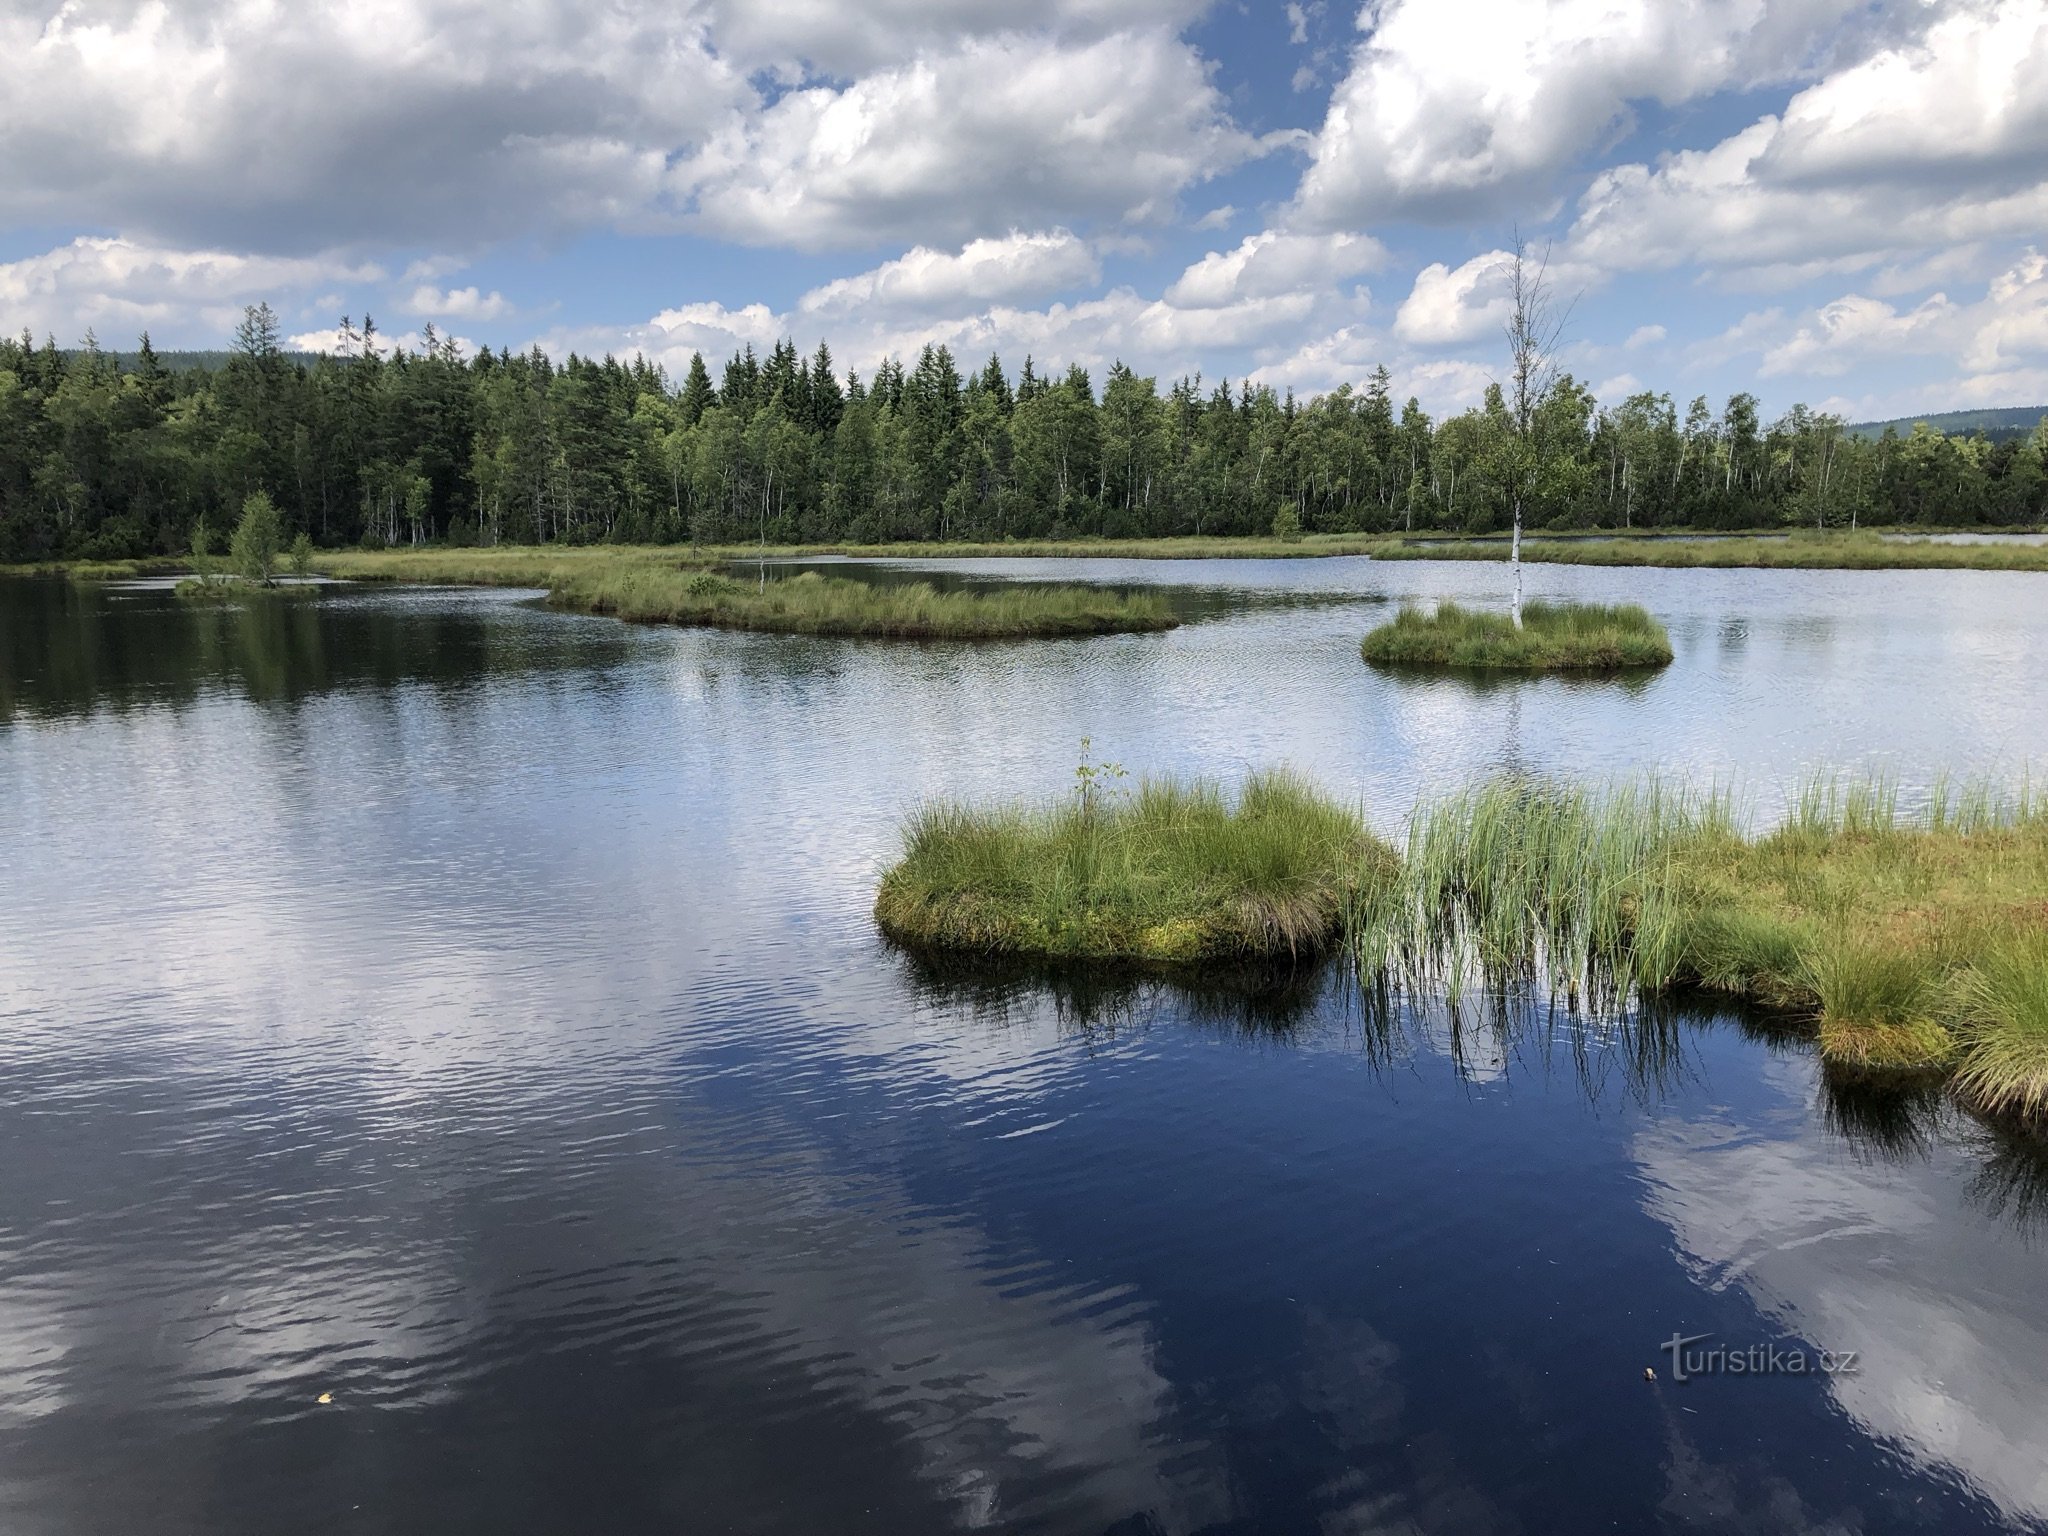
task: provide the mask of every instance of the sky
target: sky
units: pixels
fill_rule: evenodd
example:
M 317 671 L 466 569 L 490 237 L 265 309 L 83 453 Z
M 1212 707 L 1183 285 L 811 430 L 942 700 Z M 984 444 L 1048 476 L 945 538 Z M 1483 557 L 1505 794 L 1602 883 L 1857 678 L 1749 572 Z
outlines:
M 1857 418 L 2048 401 L 2048 0 L 1240 0 L 0 0 L 0 328 L 127 349 L 145 328 L 160 348 L 225 346 L 244 304 L 269 301 L 298 346 L 328 346 L 343 314 L 414 344 L 429 324 L 467 345 L 647 355 L 679 377 L 696 349 L 716 367 L 738 347 L 828 341 L 843 371 L 943 341 L 966 364 L 1129 366 L 1158 377 L 1251 378 L 1309 396 L 1389 368 L 1396 392 L 1438 413 L 1471 405 L 1502 368 L 1502 254 L 1519 237 L 1546 269 L 1565 322 L 1562 363 L 1609 404 L 1645 387 L 1685 401 L 1749 389 L 1773 415 L 1799 400 Z

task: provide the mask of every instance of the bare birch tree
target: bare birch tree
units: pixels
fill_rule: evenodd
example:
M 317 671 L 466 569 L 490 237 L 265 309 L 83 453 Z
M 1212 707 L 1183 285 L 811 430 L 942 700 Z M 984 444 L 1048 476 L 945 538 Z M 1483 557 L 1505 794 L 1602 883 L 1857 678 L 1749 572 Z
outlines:
M 1502 268 L 1510 287 L 1511 314 L 1503 327 L 1511 350 L 1509 400 L 1513 429 L 1519 441 L 1509 488 L 1512 511 L 1511 563 L 1513 584 L 1512 614 L 1515 627 L 1522 627 L 1523 585 L 1521 554 L 1524 508 L 1542 463 L 1535 432 L 1535 412 L 1557 382 L 1556 350 L 1570 311 L 1556 311 L 1548 280 L 1549 247 L 1532 263 L 1518 229 L 1509 259 Z

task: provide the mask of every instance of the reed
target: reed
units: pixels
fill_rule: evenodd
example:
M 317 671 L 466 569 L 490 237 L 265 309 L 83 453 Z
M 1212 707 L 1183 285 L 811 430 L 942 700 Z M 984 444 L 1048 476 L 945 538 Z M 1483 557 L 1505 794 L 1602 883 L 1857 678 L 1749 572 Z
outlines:
M 1349 939 L 1364 978 L 1457 999 L 1466 988 L 1536 987 L 1577 1006 L 1624 1007 L 1641 995 L 1697 985 L 1811 1019 L 1825 1060 L 1848 1069 L 1937 1069 L 1957 1062 L 1957 1092 L 1985 1107 L 2039 1113 L 2048 1101 L 2048 823 L 2031 791 L 2002 795 L 1984 786 L 1934 796 L 1924 815 L 1906 817 L 1888 780 L 1820 777 L 1801 789 L 1782 823 L 1760 835 L 1743 835 L 1728 796 L 1643 781 L 1595 792 L 1537 781 L 1497 779 L 1417 808 L 1398 878 L 1354 907 Z
M 1333 946 L 1362 885 L 1392 876 L 1393 852 L 1366 832 L 1358 816 L 1286 771 L 1253 775 L 1234 798 L 1210 781 L 1151 780 L 1119 793 L 1085 765 L 1076 794 L 1056 803 L 989 808 L 940 803 L 923 807 L 908 821 L 901 858 L 882 879 L 874 912 L 883 931 L 905 945 L 937 951 L 1050 958 L 1189 963 L 1317 956 Z
M 1667 632 L 1641 606 L 1538 602 L 1526 604 L 1519 628 L 1508 615 L 1470 609 L 1442 600 L 1430 614 L 1417 607 L 1404 607 L 1393 620 L 1368 633 L 1360 648 L 1365 661 L 1379 666 L 1522 671 L 1615 671 L 1668 665 L 1673 657 Z

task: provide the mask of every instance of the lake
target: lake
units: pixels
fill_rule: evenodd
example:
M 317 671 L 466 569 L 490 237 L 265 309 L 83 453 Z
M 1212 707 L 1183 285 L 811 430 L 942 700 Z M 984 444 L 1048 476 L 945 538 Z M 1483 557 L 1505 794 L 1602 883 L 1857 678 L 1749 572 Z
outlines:
M 1605 778 L 1649 769 L 1734 785 L 1758 817 L 1818 769 L 1882 769 L 1912 804 L 1942 772 L 2015 777 L 2048 749 L 2048 585 L 2029 573 L 1528 569 L 1529 595 L 1644 601 L 1671 629 L 1675 665 L 1627 683 L 1389 678 L 1359 662 L 1358 637 L 1408 595 L 1505 604 L 1504 564 L 1346 561 L 983 562 L 863 567 L 875 579 L 1084 580 L 1164 587 L 1188 623 L 1172 633 L 1080 641 L 923 645 L 653 629 L 549 611 L 519 592 L 360 588 L 251 610 L 190 610 L 160 590 L 0 582 L 0 1530 L 18 1536 L 81 1532 L 1970 1532 L 2048 1527 L 2048 1154 L 1920 1094 L 1835 1080 L 1797 1034 L 1760 1017 L 1676 1007 L 1617 1026 L 1522 1010 L 1505 1019 L 1366 1007 L 1336 970 L 1201 988 L 933 970 L 885 946 L 868 912 L 904 812 L 925 797 L 1067 794 L 1079 757 L 1228 778 L 1291 762 L 1395 829 L 1415 798 L 1500 768 Z

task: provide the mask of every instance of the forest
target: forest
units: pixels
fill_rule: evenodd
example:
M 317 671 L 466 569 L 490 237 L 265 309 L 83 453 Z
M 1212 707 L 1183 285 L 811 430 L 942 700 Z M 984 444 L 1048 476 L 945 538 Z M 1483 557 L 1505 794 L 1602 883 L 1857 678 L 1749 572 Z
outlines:
M 246 496 L 265 490 L 282 510 L 286 537 L 304 530 L 320 546 L 566 542 L 835 542 L 1502 529 L 1518 486 L 1530 528 L 2021 526 L 2048 518 L 2048 423 L 2003 442 L 1922 428 L 1862 438 L 1838 417 L 1797 407 L 1768 422 L 1746 392 L 1720 405 L 1647 392 L 1604 404 L 1567 373 L 1548 383 L 1523 429 L 1495 387 L 1472 409 L 1437 420 L 1392 396 L 1387 370 L 1310 399 L 1243 381 L 1155 380 L 1116 362 L 1099 381 L 1079 365 L 1045 369 L 1028 356 L 1013 375 L 997 356 L 966 369 L 942 346 L 843 377 L 826 345 L 803 357 L 791 342 L 730 357 L 717 374 L 695 355 L 679 383 L 649 361 L 463 349 L 428 329 L 418 350 L 387 347 L 372 321 L 343 321 L 337 354 L 286 352 L 269 306 L 250 308 L 219 366 L 171 367 L 144 336 L 133 354 L 0 339 L 0 561 L 178 554 L 224 538 Z

